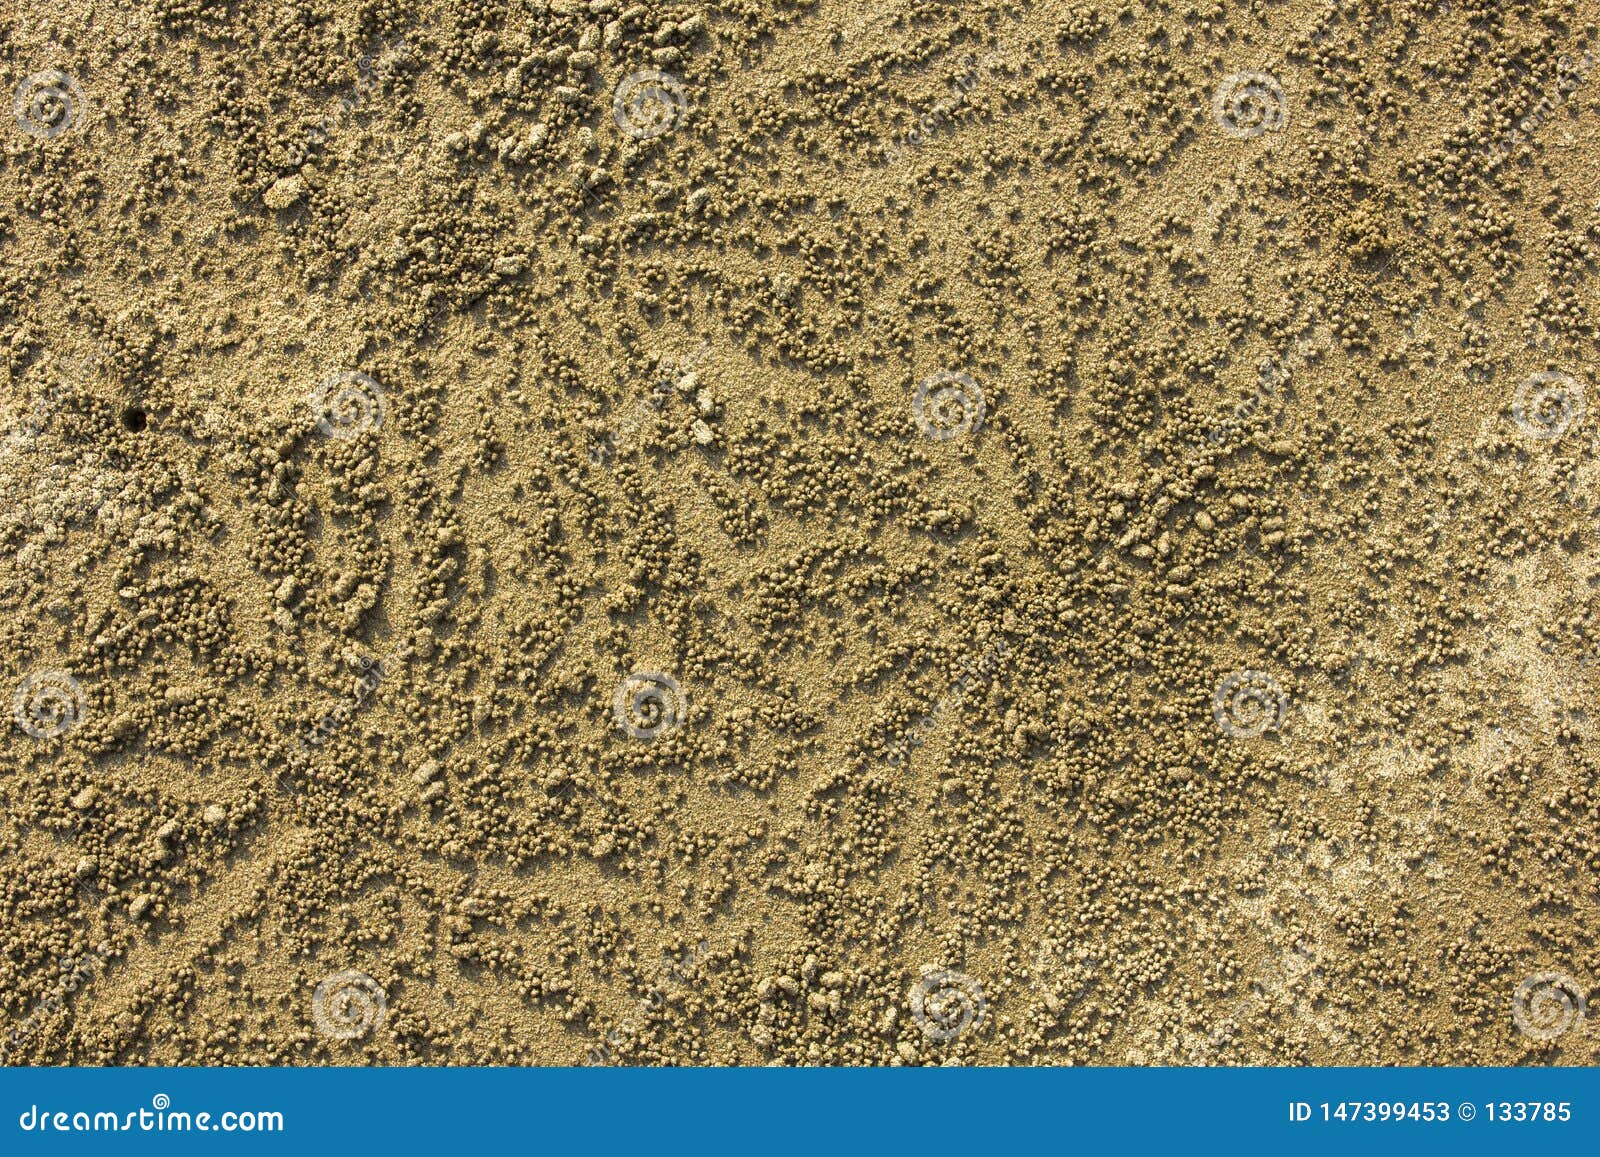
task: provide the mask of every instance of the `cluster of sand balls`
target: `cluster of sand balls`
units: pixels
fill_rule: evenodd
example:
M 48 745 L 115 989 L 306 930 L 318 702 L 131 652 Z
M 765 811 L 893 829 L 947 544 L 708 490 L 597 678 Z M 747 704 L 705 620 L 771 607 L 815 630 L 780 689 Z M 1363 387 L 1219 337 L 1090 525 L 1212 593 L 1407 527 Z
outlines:
M 1580 1009 L 1600 977 L 1593 892 L 1600 796 L 1584 694 L 1600 671 L 1592 494 L 1600 352 L 1590 311 L 1600 204 L 1586 167 L 1595 93 L 1561 82 L 1598 35 L 1574 3 L 1542 14 L 1415 4 L 1379 19 L 1341 8 L 1073 4 L 858 18 L 775 4 L 733 17 L 689 4 L 537 1 L 319 14 L 162 5 L 146 20 L 44 40 L 12 19 L 13 65 L 42 75 L 0 150 L 0 311 L 9 426 L 0 449 L 0 605 L 11 730 L 0 752 L 0 976 L 7 1056 L 43 1063 L 1505 1063 L 1596 1059 Z

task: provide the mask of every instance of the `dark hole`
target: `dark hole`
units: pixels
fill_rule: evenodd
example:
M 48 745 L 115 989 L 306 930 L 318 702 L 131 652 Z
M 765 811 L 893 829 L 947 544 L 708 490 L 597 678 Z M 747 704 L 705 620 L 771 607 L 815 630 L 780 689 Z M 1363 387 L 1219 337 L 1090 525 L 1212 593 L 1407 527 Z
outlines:
M 121 421 L 125 429 L 134 433 L 144 432 L 148 425 L 148 415 L 144 409 L 136 406 L 125 408 L 121 415 Z

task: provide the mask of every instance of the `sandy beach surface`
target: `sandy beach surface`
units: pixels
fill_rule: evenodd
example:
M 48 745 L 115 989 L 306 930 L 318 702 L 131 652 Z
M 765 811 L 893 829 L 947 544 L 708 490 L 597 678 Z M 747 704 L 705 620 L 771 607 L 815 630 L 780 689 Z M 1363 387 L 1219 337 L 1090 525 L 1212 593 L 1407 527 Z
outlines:
M 8 1064 L 1022 1065 L 1596 1064 L 1600 1050 L 1599 540 L 1600 6 L 1596 1 L 749 3 L 505 0 L 73 0 L 0 17 L 0 555 L 0 1054 Z

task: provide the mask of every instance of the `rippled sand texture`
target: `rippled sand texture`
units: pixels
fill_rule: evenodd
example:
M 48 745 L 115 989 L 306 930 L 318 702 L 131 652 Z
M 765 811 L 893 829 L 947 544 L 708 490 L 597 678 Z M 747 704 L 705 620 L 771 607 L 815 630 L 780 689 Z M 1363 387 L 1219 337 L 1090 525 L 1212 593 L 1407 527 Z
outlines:
M 1600 666 L 1597 536 L 1600 5 L 1585 2 L 771 4 L 129 0 L 24 8 L 0 17 L 0 62 L 14 99 L 0 127 L 0 630 L 7 729 L 0 747 L 0 1049 L 10 1063 L 1020 1064 L 1593 1063 L 1600 1060 L 1600 796 L 1593 706 Z

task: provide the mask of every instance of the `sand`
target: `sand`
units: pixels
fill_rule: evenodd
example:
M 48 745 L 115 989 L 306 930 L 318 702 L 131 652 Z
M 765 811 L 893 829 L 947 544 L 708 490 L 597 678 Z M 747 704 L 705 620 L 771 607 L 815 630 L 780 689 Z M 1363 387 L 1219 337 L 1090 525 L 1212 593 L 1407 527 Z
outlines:
M 1600 967 L 1597 526 L 1600 5 L 1578 2 L 777 4 L 327 2 L 283 5 L 119 1 L 0 14 L 0 62 L 15 98 L 0 135 L 0 675 L 10 715 L 0 751 L 0 1051 L 11 1064 L 1595 1064 Z

